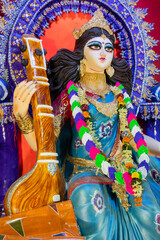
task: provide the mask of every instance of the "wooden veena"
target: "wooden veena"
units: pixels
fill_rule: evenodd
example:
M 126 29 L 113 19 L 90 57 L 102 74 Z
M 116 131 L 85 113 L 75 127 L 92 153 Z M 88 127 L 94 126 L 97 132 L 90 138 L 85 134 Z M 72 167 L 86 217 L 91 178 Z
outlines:
M 37 144 L 37 160 L 35 165 L 31 171 L 17 180 L 16 182 L 12 184 L 7 193 L 4 200 L 4 209 L 7 215 L 13 214 L 26 211 L 46 205 L 53 203 L 53 202 L 62 201 L 64 196 L 65 188 L 64 180 L 61 172 L 58 166 L 57 154 L 56 152 L 54 131 L 53 122 L 54 116 L 52 112 L 51 102 L 49 89 L 49 85 L 46 73 L 46 63 L 43 49 L 41 40 L 38 39 L 33 36 L 29 35 L 23 35 L 22 39 L 24 44 L 23 52 L 23 56 L 25 61 L 27 72 L 28 81 L 36 81 L 38 87 L 37 90 L 33 96 L 31 101 L 33 113 L 33 119 L 34 125 Z

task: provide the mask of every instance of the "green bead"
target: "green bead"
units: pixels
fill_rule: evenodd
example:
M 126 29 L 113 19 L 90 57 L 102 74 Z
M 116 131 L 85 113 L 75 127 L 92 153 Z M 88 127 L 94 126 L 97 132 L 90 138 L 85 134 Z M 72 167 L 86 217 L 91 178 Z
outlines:
M 121 84 L 117 87 L 122 90 L 123 88 L 124 90 L 123 84 L 122 86 Z
M 119 184 L 123 185 L 125 183 L 123 178 L 123 174 L 119 172 L 115 172 L 115 176 Z
M 71 109 L 72 112 L 77 105 L 80 109 L 81 107 L 80 103 L 75 100 L 72 104 Z
M 78 92 L 78 90 L 76 86 L 72 85 L 68 90 L 68 94 L 71 94 L 69 93 L 73 90 L 77 92 Z
M 139 157 L 142 156 L 140 155 L 144 153 L 148 154 L 148 149 L 143 145 L 141 146 L 140 147 L 137 152 Z
M 134 119 L 132 119 L 129 125 L 130 130 L 132 130 L 135 125 L 139 127 L 139 126 L 138 122 Z
M 130 168 L 128 172 L 129 172 L 130 176 L 133 172 L 136 172 L 136 169 L 134 168 Z
M 142 181 L 142 173 L 141 172 L 137 172 L 139 173 L 139 177 Z
M 96 156 L 95 161 L 96 166 L 99 168 L 101 168 L 101 165 L 104 160 L 105 162 L 105 157 L 101 154 L 98 153 Z
M 86 127 L 82 126 L 81 128 L 80 126 L 79 135 L 81 139 L 82 139 L 82 138 L 84 134 L 84 133 L 88 132 L 86 133 L 89 133 L 89 131 Z
M 128 102 L 132 103 L 130 98 L 128 97 L 124 99 L 125 104 L 126 103 Z

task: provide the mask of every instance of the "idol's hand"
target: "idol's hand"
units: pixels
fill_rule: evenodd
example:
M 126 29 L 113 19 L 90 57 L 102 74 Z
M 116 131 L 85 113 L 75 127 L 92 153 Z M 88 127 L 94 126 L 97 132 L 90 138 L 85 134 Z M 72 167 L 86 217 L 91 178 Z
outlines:
M 146 141 L 147 145 L 147 147 L 149 151 L 148 155 L 151 156 L 157 157 L 160 158 L 160 142 L 153 138 L 144 134 L 144 140 Z
M 27 82 L 26 80 L 18 84 L 16 88 L 15 89 L 13 97 L 13 113 L 16 118 L 16 119 L 21 118 L 22 118 L 27 114 L 30 102 L 32 97 L 36 90 L 36 84 L 32 81 Z

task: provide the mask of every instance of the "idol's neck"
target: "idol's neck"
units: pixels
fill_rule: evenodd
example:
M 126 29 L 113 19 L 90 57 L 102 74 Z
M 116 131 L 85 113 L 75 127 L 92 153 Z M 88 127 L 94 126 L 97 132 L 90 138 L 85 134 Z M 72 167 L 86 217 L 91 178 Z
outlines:
M 85 87 L 93 92 L 102 91 L 102 92 L 106 90 L 107 86 L 106 79 L 106 77 L 104 73 L 90 73 L 88 72 L 84 74 L 83 77 L 80 78 L 80 83 Z

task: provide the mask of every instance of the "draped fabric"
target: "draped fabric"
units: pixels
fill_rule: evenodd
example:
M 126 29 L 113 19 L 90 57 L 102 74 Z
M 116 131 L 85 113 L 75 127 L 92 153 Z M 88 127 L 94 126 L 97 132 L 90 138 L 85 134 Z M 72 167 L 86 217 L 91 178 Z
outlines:
M 72 174 L 74 162 L 72 163 L 68 161 L 65 162 L 66 166 L 66 177 L 71 180 L 68 183 L 68 197 L 72 202 L 77 220 L 82 236 L 86 236 L 86 240 L 131 240 L 158 240 L 160 237 L 160 209 L 159 168 L 159 159 L 152 157 L 150 159 L 150 170 L 147 179 L 143 184 L 143 198 L 141 207 L 135 207 L 134 196 L 129 196 L 129 202 L 131 205 L 128 212 L 122 207 L 120 202 L 115 193 L 112 192 L 111 181 L 105 176 L 88 167 L 80 166 L 77 169 L 77 173 Z M 97 110 L 97 108 L 90 102 L 88 110 L 93 122 L 94 129 L 103 150 L 107 157 L 110 155 L 115 142 L 118 130 L 118 114 L 115 114 L 111 117 L 106 116 Z M 65 123 L 64 119 L 71 119 L 70 124 L 70 128 L 63 127 L 59 140 L 57 149 L 61 150 L 59 146 L 63 146 L 63 153 L 64 151 L 64 146 L 69 147 L 69 154 L 75 157 L 92 161 L 80 140 L 69 109 L 69 98 L 65 103 L 65 112 L 69 114 L 65 118 L 63 110 L 62 123 L 61 128 Z M 60 104 L 59 108 L 53 108 L 56 109 L 63 109 L 63 99 L 68 99 L 65 90 L 55 102 L 56 107 L 58 107 L 57 103 L 59 102 Z M 111 91 L 109 94 L 106 94 L 105 99 L 96 98 L 97 101 L 107 103 L 111 103 L 114 97 Z M 71 129 L 70 141 L 65 140 L 66 129 Z M 137 158 L 137 154 L 135 152 L 135 162 Z M 61 144 L 61 142 L 67 142 L 67 144 Z M 63 156 L 61 152 L 59 156 Z M 59 110 L 56 112 L 60 114 Z
M 70 198 L 74 207 L 75 214 L 82 234 L 84 236 L 89 240 L 131 240 L 129 239 L 138 240 L 158 240 L 160 237 L 160 224 L 159 226 L 160 218 L 160 202 L 159 198 L 160 194 L 159 185 L 155 178 L 154 180 L 150 175 L 153 170 L 154 169 L 150 168 L 150 173 L 146 181 L 143 185 L 143 198 L 141 207 L 135 207 L 134 202 L 133 196 L 129 196 L 129 201 L 131 205 L 128 212 L 121 206 L 120 202 L 115 193 L 112 192 L 111 185 L 102 184 L 96 183 L 85 183 L 76 187 L 73 191 Z M 151 162 L 150 166 L 154 165 L 155 169 L 159 172 L 158 159 L 151 157 Z M 80 178 L 89 175 L 93 174 L 88 172 L 84 173 L 80 173 L 78 177 Z M 71 184 L 75 184 L 76 180 L 74 176 Z

